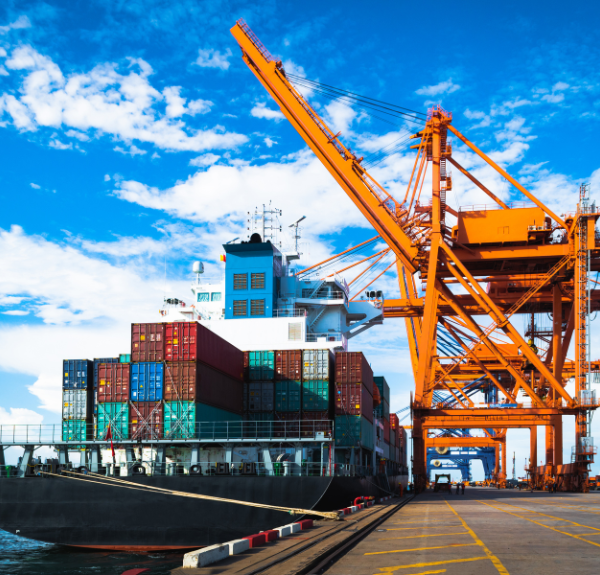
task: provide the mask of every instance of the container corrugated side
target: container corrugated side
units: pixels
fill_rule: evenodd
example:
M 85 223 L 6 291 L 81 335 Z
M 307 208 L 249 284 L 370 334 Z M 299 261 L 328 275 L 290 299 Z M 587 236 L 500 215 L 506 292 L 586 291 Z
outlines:
M 373 376 L 374 383 L 378 388 L 383 399 L 389 403 L 390 401 L 390 388 L 384 376 Z
M 302 350 L 277 350 L 275 353 L 275 380 L 301 380 L 303 371 L 302 364 Z
M 334 406 L 336 415 L 342 415 L 346 414 L 355 416 L 362 415 L 372 422 L 373 420 L 373 398 L 366 386 L 360 383 L 353 383 L 349 384 L 335 384 L 335 395 Z
M 302 389 L 300 381 L 288 380 L 283 381 L 275 381 L 275 412 L 293 412 L 301 410 Z
M 197 436 L 196 427 L 196 406 L 195 402 L 166 401 L 164 404 L 164 435 L 165 439 L 181 439 L 194 438 Z
M 275 383 L 271 381 L 261 382 L 263 381 L 252 381 L 247 384 L 248 390 L 248 408 L 249 412 L 273 412 L 275 408 Z
M 329 349 L 322 349 L 318 350 L 303 350 L 303 380 L 330 380 L 331 371 L 332 355 Z
M 376 407 L 374 409 L 375 416 L 378 418 L 385 418 L 389 419 L 390 414 L 389 411 L 389 405 L 387 401 L 383 400 L 382 400 L 380 404 Z
M 170 362 L 175 361 L 196 361 L 203 363 L 236 379 L 242 380 L 244 372 L 244 357 L 243 352 L 210 330 L 196 322 L 178 322 L 176 323 L 167 323 L 165 327 L 165 360 Z
M 384 418 L 383 420 L 384 426 L 384 439 L 388 444 L 390 441 L 390 425 L 388 420 Z
M 68 389 L 62 391 L 62 420 L 89 420 L 92 411 L 89 399 L 89 393 L 87 389 Z
M 332 404 L 331 399 L 332 399 L 330 391 L 331 385 L 329 380 L 307 380 L 302 382 L 302 409 L 305 411 L 322 411 L 329 410 Z
M 113 440 L 116 442 L 121 439 L 129 439 L 129 402 L 108 402 L 98 404 L 97 425 L 97 439 L 105 439 L 110 424 Z
M 395 430 L 391 430 L 390 428 L 390 435 L 389 433 L 390 441 L 390 445 L 394 447 L 396 446 L 396 434 Z
M 390 447 L 389 443 L 384 442 L 382 446 L 383 450 L 383 457 L 387 459 L 390 459 Z
M 165 323 L 141 323 L 141 324 L 131 324 L 131 354 L 133 362 L 159 362 L 164 360 Z
M 242 437 L 243 426 L 242 423 L 243 420 L 241 415 L 201 403 L 196 403 L 196 419 L 199 439 L 215 439 L 233 437 Z
M 155 362 L 143 362 L 131 364 L 131 370 L 130 397 L 131 401 L 158 401 L 163 399 L 164 379 L 164 370 L 163 363 Z
M 257 381 L 274 380 L 275 376 L 275 355 L 273 351 L 265 350 L 253 351 L 249 352 L 249 379 Z
M 93 387 L 93 362 L 86 359 L 79 359 L 77 360 L 63 360 L 63 389 L 85 389 Z
M 243 411 L 243 384 L 241 380 L 205 364 L 198 363 L 196 367 L 198 380 L 196 399 L 198 402 L 241 415 Z
M 98 365 L 98 381 L 97 400 L 99 403 L 104 402 L 127 402 L 130 398 L 130 376 L 131 364 L 127 363 L 109 363 Z
M 153 440 L 162 439 L 164 430 L 164 418 L 163 420 L 164 410 L 163 404 L 160 400 L 159 402 L 130 402 L 129 417 L 129 428 L 130 439 L 137 440 L 135 439 Z
M 355 415 L 337 415 L 335 418 L 335 445 L 341 447 L 363 447 L 372 451 L 374 446 L 373 431 L 373 424 L 364 417 Z
M 373 393 L 373 373 L 371 368 L 362 352 L 337 352 L 335 358 L 335 383 L 360 383 L 364 384 L 372 395 Z
M 64 420 L 62 423 L 62 441 L 84 441 L 88 440 L 88 434 L 89 426 L 87 420 Z

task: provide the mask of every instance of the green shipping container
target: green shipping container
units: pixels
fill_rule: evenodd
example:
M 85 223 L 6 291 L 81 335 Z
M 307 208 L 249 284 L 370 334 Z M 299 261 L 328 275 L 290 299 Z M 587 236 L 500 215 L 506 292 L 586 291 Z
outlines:
M 88 423 L 86 420 L 62 420 L 62 441 L 86 441 L 88 437 L 87 435 Z
M 302 406 L 304 411 L 325 411 L 330 409 L 331 404 L 330 383 L 329 381 L 316 380 L 302 381 Z
M 275 375 L 275 356 L 274 351 L 252 351 L 248 353 L 249 359 L 249 380 L 273 380 Z
M 301 410 L 302 389 L 302 385 L 300 381 L 290 380 L 284 380 L 275 382 L 275 411 L 280 412 L 293 412 Z
M 119 357 L 119 363 L 131 363 L 131 354 L 120 354 Z
M 340 415 L 335 417 L 335 443 L 337 447 L 363 447 L 369 450 L 373 450 L 374 446 L 373 435 L 373 424 L 367 420 L 364 416 L 352 415 Z
M 389 421 L 390 412 L 389 414 L 389 405 L 387 401 L 383 400 L 378 406 L 374 408 L 374 414 L 377 419 L 386 419 Z
M 373 378 L 373 379 L 379 390 L 381 396 L 389 405 L 390 399 L 390 389 L 385 377 L 381 376 L 377 376 Z
M 201 403 L 172 401 L 164 403 L 164 438 L 177 438 L 177 439 L 198 437 L 203 439 L 237 437 L 242 437 L 242 416 L 225 410 Z
M 106 437 L 109 425 L 111 426 L 112 436 L 114 442 L 120 439 L 129 439 L 129 402 L 108 402 L 106 403 L 98 403 L 97 424 L 97 439 L 103 439 Z

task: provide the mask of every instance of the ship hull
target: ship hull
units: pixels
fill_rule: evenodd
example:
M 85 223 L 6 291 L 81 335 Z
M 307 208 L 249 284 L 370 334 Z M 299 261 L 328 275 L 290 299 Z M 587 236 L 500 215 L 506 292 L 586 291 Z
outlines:
M 259 531 L 273 528 L 297 519 L 284 512 L 257 507 L 196 499 L 80 480 L 32 477 L 0 480 L 0 529 L 28 538 L 56 544 L 102 549 L 143 551 L 196 548 L 243 537 Z M 207 495 L 254 503 L 306 509 L 331 510 L 350 505 L 354 498 L 362 495 L 383 496 L 399 481 L 401 477 L 383 476 L 373 477 L 265 477 L 251 476 L 229 477 L 165 476 L 128 478 L 135 483 L 175 491 Z

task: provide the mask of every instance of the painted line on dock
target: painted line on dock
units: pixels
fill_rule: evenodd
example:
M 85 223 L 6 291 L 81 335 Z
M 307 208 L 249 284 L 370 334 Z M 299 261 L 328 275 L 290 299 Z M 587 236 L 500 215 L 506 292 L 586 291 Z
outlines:
M 574 534 L 566 532 L 551 526 L 523 516 L 489 504 L 483 501 L 477 500 L 478 502 L 502 512 L 522 519 L 543 527 L 587 543 L 594 546 L 600 547 L 600 543 L 586 540 L 584 537 L 588 537 L 592 535 L 596 535 L 599 533 L 581 534 Z M 553 518 L 556 520 L 570 523 L 576 526 L 594 530 L 600 533 L 600 529 L 559 518 Z
M 460 532 L 458 533 L 454 533 L 432 534 L 428 534 L 409 536 L 402 537 L 382 538 L 379 539 L 380 541 L 389 540 L 414 539 L 417 538 L 440 537 L 445 536 L 466 535 L 470 533 L 466 532 Z
M 489 557 L 485 556 L 480 557 L 469 558 L 459 559 L 452 559 L 439 561 L 429 562 L 415 563 L 411 564 L 386 567 L 379 568 L 382 573 L 395 571 L 399 569 L 414 568 L 451 564 L 470 562 L 478 561 L 483 560 L 489 560 Z M 382 575 L 378 573 L 377 575 Z
M 496 568 L 498 572 L 502 575 L 509 575 L 509 573 L 502 563 L 499 558 L 494 555 L 483 542 L 467 524 L 458 513 L 446 499 L 446 505 L 453 511 L 456 516 L 461 522 L 463 526 L 470 534 L 476 543 L 478 545 L 482 547 L 488 557 L 492 562 Z
M 429 550 L 450 548 L 459 547 L 472 546 L 479 545 L 476 543 L 465 543 L 467 544 L 460 543 L 455 544 L 451 544 L 440 546 L 429 547 L 425 547 L 410 549 L 395 550 L 364 553 L 365 556 L 391 554 L 409 552 L 413 552 Z

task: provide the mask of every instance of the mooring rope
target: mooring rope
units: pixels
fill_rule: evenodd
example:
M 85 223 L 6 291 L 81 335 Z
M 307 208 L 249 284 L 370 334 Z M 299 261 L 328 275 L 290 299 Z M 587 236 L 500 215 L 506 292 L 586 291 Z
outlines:
M 90 482 L 102 485 L 120 487 L 183 497 L 222 502 L 253 507 L 268 509 L 285 512 L 294 515 L 313 515 L 336 521 L 340 519 L 340 514 L 338 511 L 326 512 L 297 508 L 293 508 L 250 502 L 179 491 L 144 485 L 98 474 L 90 472 L 84 475 L 79 473 L 66 470 L 62 470 L 62 474 L 56 474 L 49 472 L 41 471 L 40 474 L 56 477 Z M 85 479 L 86 476 L 91 476 L 101 481 L 95 481 L 91 479 Z M 80 475 L 83 477 L 72 477 L 69 475 Z

